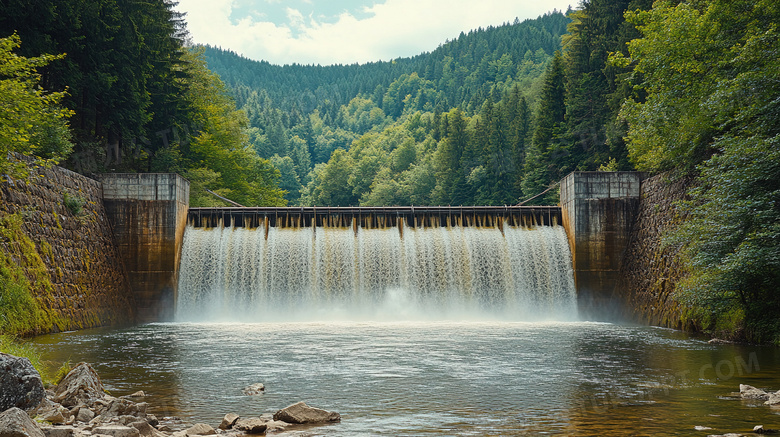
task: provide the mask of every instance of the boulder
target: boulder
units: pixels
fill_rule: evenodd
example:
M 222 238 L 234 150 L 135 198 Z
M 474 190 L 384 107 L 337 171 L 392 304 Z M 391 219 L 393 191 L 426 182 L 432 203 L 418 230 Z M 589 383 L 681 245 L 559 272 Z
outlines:
M 138 429 L 122 425 L 104 425 L 102 426 L 96 427 L 92 430 L 92 434 L 95 435 L 99 434 L 114 437 L 140 437 L 140 433 Z
M 186 434 L 189 436 L 196 436 L 213 435 L 217 433 L 214 428 L 207 424 L 200 423 L 191 427 L 186 430 Z
M 31 416 L 35 417 L 40 421 L 48 422 L 54 424 L 65 424 L 71 415 L 70 411 L 61 405 L 46 399 L 44 399 L 38 406 L 31 415 Z
M 96 415 L 102 414 L 103 412 L 107 411 L 111 404 L 116 398 L 106 395 L 101 399 L 97 399 L 91 404 L 91 408 Z
M 56 388 L 53 400 L 67 407 L 72 407 L 83 403 L 88 405 L 101 398 L 105 395 L 103 387 L 99 377 L 93 368 L 89 364 L 81 362 L 69 372 Z
M 763 390 L 754 387 L 749 385 L 740 384 L 740 395 L 742 399 L 746 399 L 763 400 L 765 401 L 769 399 L 769 394 Z
M 0 436 L 5 437 L 45 437 L 43 432 L 36 423 L 32 421 L 28 415 L 21 409 L 17 407 L 13 407 L 0 414 Z
M 95 413 L 90 409 L 86 407 L 80 407 L 76 416 L 76 420 L 79 422 L 89 423 L 95 416 Z
M 41 378 L 39 374 L 35 369 L 27 358 L 21 358 L 6 354 L 0 352 L 0 387 L 2 387 L 2 391 L 0 391 L 0 411 L 4 411 L 14 407 L 20 408 L 24 410 L 29 410 L 36 407 L 40 403 L 44 397 L 45 393 Z
M 155 432 L 154 428 L 146 421 L 137 421 L 132 423 L 129 425 L 135 428 L 140 432 L 140 435 L 145 437 L 154 436 Z
M 264 392 L 265 388 L 263 384 L 261 383 L 257 383 L 246 387 L 242 390 L 245 395 L 256 395 L 261 394 Z
M 73 437 L 75 430 L 75 428 L 71 426 L 57 426 L 53 427 L 46 427 L 42 428 L 43 434 L 44 432 L 45 437 Z
M 126 399 L 114 399 L 109 405 L 107 409 L 102 414 L 109 417 L 122 416 L 134 416 L 139 417 L 144 416 L 148 405 L 147 403 L 135 403 Z
M 775 405 L 780 404 L 780 391 L 776 391 L 778 392 L 771 393 L 768 398 L 765 402 L 766 405 Z
M 238 415 L 231 413 L 227 413 L 222 420 L 221 424 L 219 425 L 219 429 L 226 430 L 231 429 L 240 417 Z
M 143 417 L 128 415 L 124 415 L 116 417 L 110 419 L 111 422 L 115 422 L 125 426 L 131 426 L 132 423 L 144 420 Z
M 267 424 L 266 433 L 278 432 L 282 431 L 287 428 L 290 424 L 286 423 L 287 422 L 279 421 L 272 420 L 265 423 Z
M 273 416 L 273 420 L 297 424 L 312 424 L 336 422 L 340 422 L 340 414 L 336 412 L 332 412 L 308 406 L 303 402 L 299 402 L 276 412 Z
M 241 419 L 237 421 L 233 427 L 233 429 L 243 432 L 247 434 L 261 434 L 266 432 L 267 428 L 267 421 L 259 418 L 253 417 L 254 418 Z

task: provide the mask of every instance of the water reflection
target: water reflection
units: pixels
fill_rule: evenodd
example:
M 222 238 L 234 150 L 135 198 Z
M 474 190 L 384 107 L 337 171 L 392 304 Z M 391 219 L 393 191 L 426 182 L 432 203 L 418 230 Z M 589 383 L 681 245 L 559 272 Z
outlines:
M 409 323 L 153 324 L 130 329 L 86 331 L 45 336 L 36 339 L 51 359 L 92 362 L 112 394 L 121 395 L 144 389 L 157 415 L 174 415 L 215 425 L 229 411 L 245 416 L 271 412 L 300 400 L 342 413 L 343 423 L 323 429 L 327 435 L 574 435 L 691 435 L 696 425 L 715 427 L 713 432 L 748 431 L 758 424 L 780 429 L 778 410 L 723 397 L 743 383 L 780 390 L 778 349 L 751 346 L 713 345 L 671 330 L 592 323 L 539 324 L 519 323 Z M 244 396 L 240 389 L 254 382 L 264 382 L 267 392 L 260 396 Z

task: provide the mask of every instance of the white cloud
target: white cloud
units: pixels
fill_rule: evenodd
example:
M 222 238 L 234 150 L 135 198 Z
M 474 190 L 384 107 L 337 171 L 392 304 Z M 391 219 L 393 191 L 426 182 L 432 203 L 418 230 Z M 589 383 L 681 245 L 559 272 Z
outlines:
M 253 59 L 266 60 L 275 64 L 307 64 L 362 63 L 411 56 L 434 49 L 446 40 L 456 38 L 460 32 L 513 21 L 515 17 L 532 18 L 556 8 L 564 11 L 574 0 L 551 0 L 547 1 L 521 0 L 390 0 L 366 9 L 373 16 L 360 20 L 345 12 L 333 23 L 319 23 L 311 17 L 304 17 L 298 9 L 286 8 L 288 23 L 261 22 L 247 16 L 235 23 L 230 20 L 233 0 L 180 0 L 179 10 L 187 13 L 188 27 L 195 43 L 206 43 L 235 51 Z M 265 0 L 269 3 L 277 0 Z

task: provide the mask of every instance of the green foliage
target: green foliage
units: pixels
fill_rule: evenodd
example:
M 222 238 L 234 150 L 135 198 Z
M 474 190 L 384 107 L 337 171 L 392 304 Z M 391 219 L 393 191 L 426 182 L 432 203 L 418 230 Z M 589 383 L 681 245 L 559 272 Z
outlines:
M 0 352 L 15 356 L 29 359 L 34 368 L 40 372 L 44 369 L 40 351 L 32 345 L 28 343 L 24 343 L 15 337 L 8 335 L 0 334 Z
M 125 171 L 181 172 L 188 175 L 194 184 L 194 205 L 213 203 L 205 190 L 210 189 L 247 206 L 285 205 L 284 192 L 277 187 L 279 173 L 268 160 L 259 157 L 249 138 L 277 141 L 286 134 L 250 132 L 246 115 L 238 110 L 220 79 L 207 68 L 201 52 L 185 48 L 186 30 L 182 15 L 174 10 L 174 1 L 128 2 L 118 0 L 72 1 L 41 0 L 33 9 L 23 0 L 10 0 L 3 4 L 3 13 L 0 17 L 0 36 L 19 29 L 26 53 L 67 53 L 65 59 L 47 66 L 56 57 L 24 58 L 15 55 L 10 51 L 19 45 L 16 34 L 0 43 L 0 108 L 12 115 L 0 117 L 0 156 L 9 150 L 58 159 L 69 154 L 71 131 L 76 141 L 75 151 L 67 165 L 80 172 Z M 300 173 L 308 173 L 307 152 L 298 147 L 294 152 Z M 68 93 L 45 93 L 35 87 L 38 81 L 44 88 Z M 287 138 L 275 145 L 286 155 Z M 73 113 L 70 132 L 64 117 Z M 60 100 L 73 111 L 56 108 Z M 78 209 L 77 202 L 65 199 L 70 208 Z
M 780 281 L 780 212 L 780 128 L 777 123 L 780 112 L 780 70 L 776 61 L 780 52 L 780 4 L 767 0 L 757 2 L 713 0 L 694 4 L 657 3 L 653 11 L 632 16 L 640 24 L 644 37 L 630 44 L 632 60 L 643 74 L 641 85 L 647 92 L 646 103 L 628 102 L 625 111 L 630 124 L 629 145 L 632 157 L 640 167 L 655 170 L 676 167 L 689 168 L 698 164 L 699 186 L 690 193 L 692 199 L 685 206 L 688 218 L 669 242 L 682 246 L 690 275 L 680 288 L 679 298 L 696 310 L 709 329 L 730 331 L 751 341 L 780 343 L 780 324 L 776 316 L 780 303 L 777 286 Z
M 73 216 L 82 216 L 83 208 L 86 202 L 86 201 L 83 197 L 72 195 L 66 191 L 63 195 L 63 202 L 66 208 L 70 211 Z
M 71 365 L 69 361 L 62 363 L 58 368 L 54 369 L 52 363 L 47 361 L 43 360 L 41 351 L 36 347 L 30 343 L 26 343 L 16 337 L 8 335 L 0 334 L 0 352 L 19 357 L 28 359 L 40 375 L 44 385 L 50 385 L 57 384 L 71 371 Z
M 16 214 L 0 217 L 0 237 L 10 252 L 0 250 L 0 334 L 13 335 L 28 335 L 49 331 L 58 321 L 47 308 L 44 303 L 53 289 L 47 270 L 34 244 L 22 231 L 22 217 Z M 34 282 L 29 281 L 32 277 Z
M 38 70 L 63 57 L 47 55 L 29 58 L 14 53 L 21 45 L 20 38 L 16 33 L 9 37 L 0 39 L 0 173 L 22 177 L 26 175 L 26 165 L 8 159 L 9 153 L 13 152 L 36 156 L 55 163 L 69 155 L 72 148 L 67 121 L 72 112 L 62 108 L 59 104 L 65 94 L 61 92 L 47 93 L 39 87 L 41 77 Z
M 631 126 L 627 134 L 630 158 L 640 170 L 661 171 L 680 166 L 691 167 L 706 158 L 706 152 L 714 134 L 712 107 L 701 105 L 703 99 L 714 92 L 720 73 L 715 70 L 724 47 L 714 34 L 717 30 L 708 18 L 693 4 L 685 3 L 675 6 L 668 2 L 658 2 L 651 11 L 628 14 L 629 20 L 637 25 L 645 37 L 628 43 L 632 59 L 636 62 L 635 72 L 641 74 L 642 80 L 638 85 L 648 94 L 645 100 L 630 99 L 624 104 L 621 114 Z
M 188 87 L 182 99 L 189 102 L 192 112 L 191 116 L 200 127 L 199 132 L 189 143 L 180 145 L 181 153 L 175 160 L 179 166 L 191 170 L 186 173 L 193 185 L 191 204 L 197 206 L 213 203 L 203 191 L 208 189 L 245 206 L 282 206 L 286 203 L 283 191 L 278 188 L 279 171 L 267 160 L 259 157 L 249 143 L 246 130 L 247 122 L 244 112 L 236 110 L 235 104 L 219 78 L 207 68 L 199 52 L 186 52 L 183 58 L 187 61 Z
M 9 333 L 26 333 L 32 328 L 41 325 L 42 316 L 38 303 L 30 293 L 30 287 L 29 282 L 23 273 L 7 265 L 0 267 L 0 289 L 2 293 L 0 297 L 0 332 Z
M 270 160 L 274 167 L 279 170 L 280 173 L 279 188 L 287 192 L 285 199 L 289 202 L 297 202 L 300 196 L 300 192 L 303 188 L 297 173 L 293 159 L 289 156 L 281 157 L 275 154 Z
M 207 47 L 205 52 L 210 65 L 232 87 L 239 106 L 246 111 L 249 122 L 249 141 L 262 158 L 280 157 L 273 162 L 290 169 L 281 159 L 292 157 L 298 180 L 302 186 L 300 201 L 296 198 L 297 182 L 288 170 L 282 172 L 283 186 L 291 203 L 330 205 L 380 204 L 384 200 L 395 203 L 510 204 L 517 201 L 527 138 L 531 130 L 532 110 L 540 92 L 540 81 L 569 19 L 557 12 L 536 19 L 465 33 L 431 53 L 405 59 L 362 65 L 320 67 L 295 65 L 281 67 L 246 60 L 231 53 Z M 441 121 L 448 116 L 454 118 L 455 133 Z
M 602 172 L 612 172 L 617 171 L 619 170 L 619 166 L 616 160 L 615 159 L 610 157 L 609 161 L 608 161 L 600 166 L 599 167 L 597 171 Z
M 190 205 L 196 207 L 210 207 L 233 206 L 205 190 L 215 188 L 213 192 L 223 197 L 229 198 L 231 192 L 227 189 L 220 189 L 215 187 L 219 184 L 220 174 L 210 169 L 209 168 L 193 168 L 186 171 L 183 176 L 189 180 L 190 184 Z
M 544 192 L 551 184 L 555 183 L 571 169 L 571 164 L 565 160 L 570 156 L 569 145 L 565 137 L 565 114 L 566 108 L 565 73 L 562 55 L 557 51 L 554 58 L 545 76 L 542 97 L 536 119 L 536 127 L 532 137 L 531 146 L 526 151 L 524 173 L 521 184 L 523 195 L 530 198 Z M 534 203 L 541 204 L 556 203 L 550 194 L 549 196 L 536 198 Z

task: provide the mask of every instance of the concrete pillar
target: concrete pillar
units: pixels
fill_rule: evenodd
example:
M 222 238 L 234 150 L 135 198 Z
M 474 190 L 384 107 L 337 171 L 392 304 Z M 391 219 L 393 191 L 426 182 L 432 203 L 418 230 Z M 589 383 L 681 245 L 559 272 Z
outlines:
M 622 314 L 620 296 L 615 293 L 622 258 L 627 247 L 640 199 L 640 186 L 645 174 L 637 172 L 573 172 L 562 180 L 560 193 L 563 221 L 568 236 L 572 257 L 580 316 L 590 320 L 609 320 L 617 318 Z
M 176 174 L 102 174 L 97 178 L 103 183 L 103 196 L 106 212 L 112 225 L 119 252 L 125 264 L 137 306 L 137 319 L 138 323 L 172 320 L 177 291 L 178 273 L 184 231 L 186 226 L 189 196 L 189 181 Z

